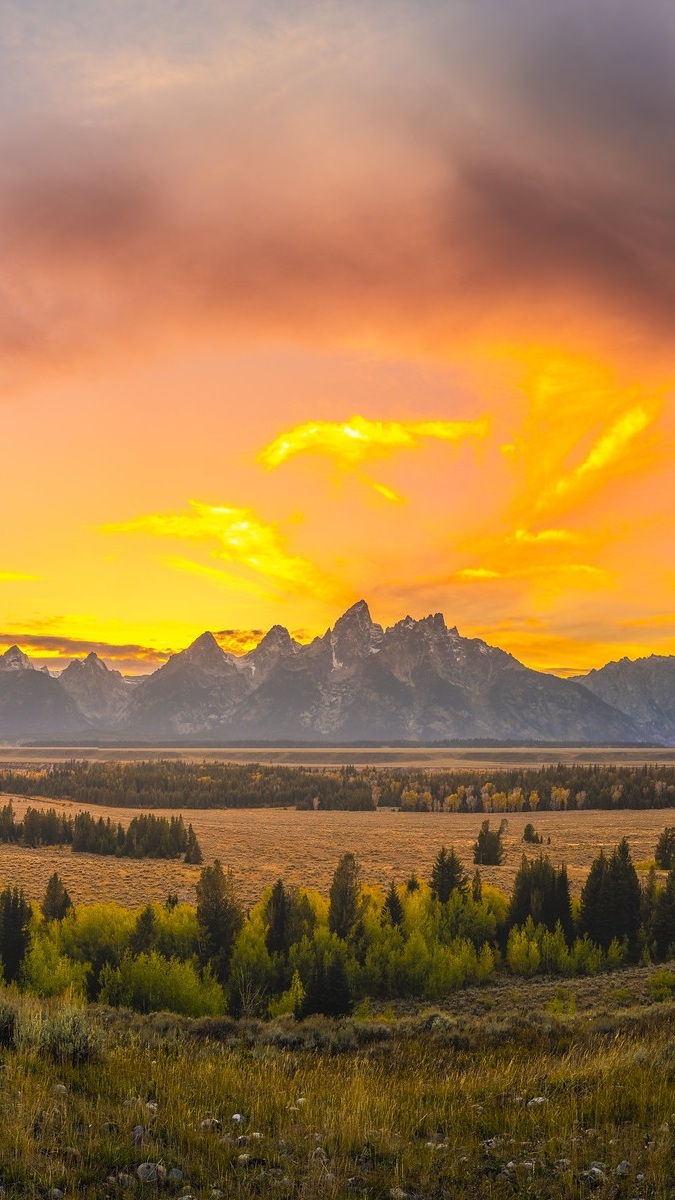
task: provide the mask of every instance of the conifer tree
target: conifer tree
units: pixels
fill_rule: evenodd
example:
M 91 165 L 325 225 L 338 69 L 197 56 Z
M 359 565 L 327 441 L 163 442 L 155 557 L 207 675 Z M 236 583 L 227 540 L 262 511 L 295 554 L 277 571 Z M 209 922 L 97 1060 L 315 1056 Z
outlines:
M 395 928 L 402 924 L 404 916 L 403 906 L 401 901 L 394 881 L 392 880 L 391 884 L 384 902 L 382 916 L 385 921 L 388 919 Z
M 226 982 L 233 944 L 243 924 L 243 914 L 236 895 L 231 871 L 224 872 L 220 861 L 216 859 L 212 865 L 203 868 L 196 888 L 197 900 L 197 919 L 200 931 L 202 963 L 211 962 L 215 976 L 222 984 Z
M 329 894 L 329 906 L 328 921 L 330 930 L 342 939 L 346 939 L 354 927 L 359 915 L 360 884 L 358 865 L 353 852 L 347 852 L 342 857 L 334 874 Z
M 0 893 L 0 955 L 6 983 L 13 983 L 17 978 L 30 941 L 29 925 L 31 914 L 31 907 L 22 889 L 8 886 Z
M 184 863 L 194 865 L 201 865 L 203 862 L 203 855 L 198 840 L 191 823 L 190 823 L 187 831 Z
M 269 954 L 279 953 L 286 958 L 289 948 L 289 926 L 290 908 L 289 901 L 282 880 L 280 879 L 274 884 L 267 908 L 267 914 L 268 927 L 266 935 L 266 944 Z
M 657 958 L 662 959 L 668 957 L 675 945 L 675 869 L 670 869 L 665 885 L 658 893 L 653 922 L 653 937 Z
M 68 892 L 57 872 L 54 872 L 48 882 L 41 905 L 42 913 L 46 920 L 61 920 L 72 907 L 72 901 Z
M 138 915 L 134 929 L 131 934 L 129 941 L 129 951 L 136 956 L 142 953 L 146 953 L 155 948 L 157 929 L 157 923 L 152 904 L 147 904 Z
M 431 871 L 430 887 L 433 895 L 443 904 L 447 903 L 453 891 L 457 890 L 464 894 L 468 887 L 468 877 L 452 846 L 449 852 L 443 845 L 436 858 Z

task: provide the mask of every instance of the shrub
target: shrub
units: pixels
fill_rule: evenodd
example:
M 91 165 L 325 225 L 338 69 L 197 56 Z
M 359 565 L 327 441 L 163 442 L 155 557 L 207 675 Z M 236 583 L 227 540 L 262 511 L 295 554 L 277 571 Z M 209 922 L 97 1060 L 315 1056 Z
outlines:
M 99 1032 L 92 1025 L 84 1009 L 63 1009 L 44 1019 L 39 1029 L 38 1047 L 41 1054 L 59 1064 L 69 1063 L 75 1065 L 99 1060 L 101 1052 L 101 1038 Z
M 649 980 L 649 989 L 652 1000 L 659 1002 L 671 1000 L 675 989 L 675 972 L 665 968 L 656 972 Z

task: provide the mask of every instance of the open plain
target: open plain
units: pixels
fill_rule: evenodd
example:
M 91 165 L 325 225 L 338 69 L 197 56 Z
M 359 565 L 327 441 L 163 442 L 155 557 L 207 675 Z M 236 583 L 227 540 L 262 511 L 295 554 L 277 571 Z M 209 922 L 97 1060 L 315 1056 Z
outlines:
M 250 906 L 280 876 L 288 884 L 304 885 L 327 892 L 337 861 L 346 850 L 355 852 L 365 881 L 387 887 L 392 878 L 401 883 L 414 873 L 426 879 L 440 845 L 453 846 L 468 870 L 472 872 L 472 847 L 484 816 L 480 814 L 405 813 L 383 808 L 374 812 L 306 811 L 272 808 L 187 810 L 182 815 L 195 828 L 206 862 L 218 858 L 232 870 L 242 902 Z M 483 879 L 509 893 L 524 850 L 535 856 L 541 848 L 555 864 L 567 863 L 573 893 L 579 894 L 591 863 L 601 846 L 610 851 L 623 835 L 628 839 L 634 861 L 645 866 L 653 859 L 656 840 L 663 827 L 675 822 L 672 809 L 508 814 L 505 837 L 506 857 L 503 866 L 480 868 Z M 200 869 L 177 861 L 119 858 L 73 853 L 69 847 L 26 848 L 0 844 L 0 881 L 21 885 L 32 898 L 39 899 L 52 872 L 57 869 L 75 902 L 113 899 L 128 905 L 140 905 L 176 892 L 182 900 L 193 902 Z M 15 797 L 12 802 L 19 817 L 29 805 L 74 813 L 87 806 L 70 802 Z M 139 813 L 137 809 L 97 806 L 88 809 L 94 816 L 126 824 Z M 523 828 L 531 821 L 544 841 L 540 848 L 522 843 Z M 177 810 L 154 810 L 158 815 L 175 816 Z M 500 824 L 499 815 L 490 817 L 493 826 Z

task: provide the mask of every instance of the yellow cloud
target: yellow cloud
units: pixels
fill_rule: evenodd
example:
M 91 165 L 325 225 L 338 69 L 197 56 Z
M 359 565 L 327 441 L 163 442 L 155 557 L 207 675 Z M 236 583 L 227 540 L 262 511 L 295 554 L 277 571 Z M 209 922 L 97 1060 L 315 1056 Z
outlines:
M 564 529 L 546 529 L 536 532 L 518 527 L 510 540 L 525 545 L 554 545 L 575 543 L 581 540 L 580 535 L 572 531 Z
M 325 578 L 306 560 L 287 551 L 284 539 L 277 526 L 261 521 L 250 509 L 210 505 L 191 500 L 189 509 L 182 513 L 155 514 L 143 515 L 126 522 L 105 524 L 101 531 L 112 534 L 144 533 L 154 537 L 213 544 L 213 557 L 247 569 L 277 587 L 306 590 L 329 596 L 332 592 Z M 201 575 L 243 590 L 264 591 L 257 582 L 243 579 L 238 575 L 183 558 L 173 558 L 168 561 L 177 569 Z
M 32 581 L 38 579 L 38 576 L 19 572 L 7 571 L 0 571 L 0 582 L 9 582 Z
M 555 490 L 559 495 L 569 491 L 588 476 L 597 473 L 619 461 L 629 448 L 634 439 L 652 423 L 653 417 L 643 405 L 638 405 L 625 413 L 615 421 L 606 433 L 599 438 L 586 457 L 570 474 L 560 479 L 556 484 Z
M 612 576 L 608 571 L 591 565 L 580 563 L 561 563 L 548 565 L 529 564 L 523 567 L 500 570 L 485 567 L 465 568 L 456 571 L 451 578 L 459 582 L 481 582 L 499 580 L 515 580 L 522 579 L 530 581 L 535 585 L 538 581 L 555 580 L 560 586 L 564 581 L 580 583 L 586 582 L 590 584 L 595 583 L 600 587 L 611 581 Z
M 261 451 L 257 460 L 268 469 L 274 469 L 295 455 L 306 452 L 320 453 L 331 457 L 342 470 L 353 471 L 367 458 L 385 455 L 394 451 L 417 448 L 422 440 L 428 439 L 452 443 L 457 443 L 468 438 L 485 438 L 489 431 L 489 422 L 485 417 L 474 421 L 444 421 L 440 420 L 416 422 L 374 421 L 355 415 L 344 423 L 322 422 L 308 422 L 283 433 Z M 364 483 L 373 488 L 390 501 L 399 502 L 403 498 L 386 486 L 360 475 Z

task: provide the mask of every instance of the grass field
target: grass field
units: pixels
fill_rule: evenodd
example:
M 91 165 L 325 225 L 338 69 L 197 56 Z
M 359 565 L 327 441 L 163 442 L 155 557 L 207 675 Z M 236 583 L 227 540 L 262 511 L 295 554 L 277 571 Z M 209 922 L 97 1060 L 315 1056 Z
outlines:
M 579 994 L 576 1015 L 556 1015 L 553 985 L 483 988 L 462 996 L 464 1012 L 448 1007 L 393 1017 L 270 1022 L 190 1021 L 165 1015 L 142 1017 L 106 1010 L 69 1010 L 1 993 L 0 1158 L 5 1194 L 30 1198 L 172 1195 L 199 1198 L 314 1200 L 366 1197 L 373 1200 L 449 1200 L 453 1197 L 505 1200 L 525 1196 L 545 1200 L 590 1196 L 670 1200 L 675 1182 L 673 1121 L 675 1109 L 672 1026 L 675 1004 L 651 1002 L 647 968 L 573 984 Z
M 440 845 L 453 846 L 468 869 L 472 870 L 472 848 L 483 817 L 478 814 L 401 813 L 386 809 L 373 812 L 299 812 L 294 809 L 187 810 L 183 817 L 194 826 L 207 863 L 217 858 L 232 868 L 241 899 L 248 905 L 258 899 L 264 887 L 281 877 L 289 884 L 303 884 L 327 892 L 338 859 L 347 849 L 355 853 L 361 865 L 364 880 L 387 887 L 392 878 L 401 883 L 414 872 L 426 879 Z M 3 844 L 0 848 L 0 883 L 19 883 L 33 899 L 41 898 L 51 872 L 57 869 L 76 903 L 111 898 L 125 904 L 139 905 L 177 891 L 181 899 L 192 902 L 200 869 L 174 861 L 121 859 L 72 853 L 70 849 L 40 848 L 33 850 Z M 529 820 L 544 838 L 543 849 L 555 864 L 567 863 L 573 891 L 579 893 L 591 862 L 601 847 L 610 850 L 623 835 L 628 838 L 635 863 L 652 860 L 656 841 L 664 826 L 675 821 L 672 810 L 618 811 L 523 813 L 509 815 L 505 837 L 506 859 L 503 867 L 481 869 L 482 878 L 509 893 L 524 849 L 530 856 L 539 850 L 522 842 L 523 827 Z M 28 805 L 77 812 L 83 807 L 74 803 L 14 798 L 16 814 L 20 816 Z M 96 806 L 91 813 L 127 824 L 139 810 Z M 492 825 L 499 825 L 499 816 L 491 817 Z

